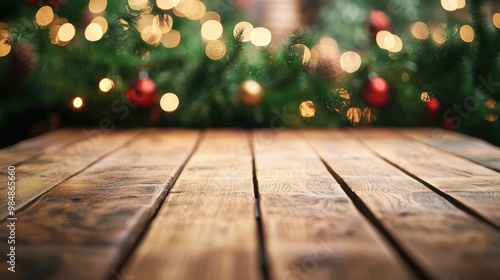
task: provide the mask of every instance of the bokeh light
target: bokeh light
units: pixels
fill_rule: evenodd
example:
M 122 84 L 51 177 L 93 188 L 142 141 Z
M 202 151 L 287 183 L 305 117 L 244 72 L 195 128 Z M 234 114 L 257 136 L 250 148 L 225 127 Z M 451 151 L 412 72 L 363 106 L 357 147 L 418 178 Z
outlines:
M 159 8 L 164 10 L 168 10 L 173 8 L 174 7 L 179 4 L 180 0 L 157 0 L 156 3 L 158 7 Z
M 202 25 L 201 32 L 202 37 L 207 40 L 215 40 L 221 37 L 221 36 L 223 32 L 223 28 L 221 23 L 215 20 L 208 20 Z
M 466 42 L 470 43 L 471 42 L 474 40 L 474 31 L 472 27 L 468 25 L 463 25 L 460 29 L 460 36 L 463 41 Z
M 220 40 L 213 40 L 208 43 L 205 50 L 206 54 L 210 59 L 214 60 L 218 60 L 222 58 L 223 58 L 226 53 L 226 45 Z
M 163 46 L 167 48 L 174 48 L 178 46 L 180 42 L 181 39 L 181 35 L 179 31 L 174 29 L 172 29 L 167 33 L 162 35 L 162 37 L 161 41 Z
M 89 10 L 93 13 L 102 13 L 106 8 L 107 4 L 107 0 L 90 0 L 89 5 Z
M 376 41 L 378 46 L 383 49 L 388 49 L 394 47 L 393 44 L 395 44 L 393 36 L 389 31 L 383 30 L 381 31 L 379 31 L 376 35 Z M 390 45 L 391 43 L 392 45 L 392 46 Z M 388 45 L 389 43 L 389 47 Z
M 294 44 L 296 45 L 292 45 L 291 48 L 295 54 L 297 54 L 301 59 L 302 64 L 308 63 L 311 58 L 311 52 L 309 48 L 303 44 Z
M 251 41 L 255 46 L 262 47 L 268 46 L 271 42 L 272 38 L 271 32 L 266 28 L 262 27 L 257 27 L 252 30 L 250 36 Z
M 154 17 L 152 25 L 158 26 L 162 34 L 168 33 L 172 28 L 173 24 L 173 19 L 170 15 L 166 14 L 161 14 L 163 15 L 158 15 Z
M 310 118 L 314 117 L 316 113 L 316 108 L 315 104 L 311 101 L 305 101 L 301 103 L 299 107 L 299 111 L 302 117 L 307 119 Z
M 7 43 L 8 38 L 1 38 L 0 41 L 0 57 L 3 57 L 10 53 L 11 49 L 11 45 Z
M 367 107 L 363 109 L 363 117 L 366 121 L 367 123 L 371 123 L 375 122 L 378 118 L 379 113 L 379 109 L 370 107 Z
M 495 13 L 493 16 L 493 23 L 496 28 L 500 29 L 500 13 Z
M 446 40 L 447 36 L 446 32 L 444 28 L 440 26 L 436 26 L 432 31 L 431 35 L 434 42 L 439 45 L 443 44 Z
M 114 81 L 109 78 L 104 78 L 100 81 L 99 85 L 99 89 L 103 92 L 105 93 L 111 91 L 114 87 Z
M 72 103 L 74 108 L 78 109 L 82 107 L 83 105 L 83 99 L 81 97 L 78 97 L 74 98 L 74 99 Z
M 441 0 L 441 6 L 447 11 L 454 11 L 458 9 L 458 1 L 456 0 Z
M 353 73 L 359 69 L 361 65 L 361 59 L 360 55 L 355 52 L 349 51 L 344 53 L 343 53 L 340 58 L 340 65 L 342 69 L 343 70 L 348 73 Z
M 72 40 L 75 37 L 76 33 L 75 27 L 70 23 L 66 23 L 62 25 L 61 26 L 58 31 L 57 35 L 57 39 L 61 41 L 62 42 L 68 42 Z
M 221 20 L 221 18 L 219 14 L 213 11 L 207 11 L 204 16 L 200 19 L 200 23 L 203 24 L 207 21 L 210 20 L 215 20 L 220 22 Z
M 236 25 L 233 31 L 233 35 L 236 39 L 240 31 L 241 33 L 242 31 L 242 40 L 243 42 L 247 42 L 251 40 L 251 36 L 250 35 L 252 31 L 254 28 L 252 24 L 248 22 L 243 21 L 236 24 Z
M 346 114 L 347 118 L 351 123 L 351 124 L 355 125 L 361 121 L 362 115 L 362 111 L 360 108 L 356 107 L 353 107 L 349 108 Z
M 161 42 L 162 38 L 162 34 L 160 28 L 155 25 L 150 25 L 143 29 L 141 33 L 141 38 L 147 43 L 154 46 L 159 44 Z
M 490 98 L 486 100 L 485 103 L 486 107 L 488 107 L 490 109 L 495 109 L 497 105 L 496 101 L 494 99 Z
M 149 1 L 147 0 L 128 0 L 128 3 L 131 8 L 135 10 L 140 11 L 148 7 L 149 3 Z
M 99 24 L 95 23 L 92 23 L 88 25 L 85 31 L 85 37 L 88 41 L 93 42 L 97 41 L 101 39 L 103 35 L 103 31 L 101 26 Z
M 166 112 L 173 112 L 178 108 L 180 101 L 179 103 L 179 99 L 176 94 L 172 93 L 166 93 L 161 97 L 160 101 L 160 105 L 163 111 L 164 110 Z
M 428 92 L 422 92 L 420 96 L 420 99 L 424 102 L 429 102 L 431 98 Z
M 424 40 L 428 38 L 429 34 L 429 28 L 426 23 L 420 22 L 415 22 L 411 27 L 411 32 L 414 37 L 419 40 Z
M 37 12 L 35 16 L 35 20 L 37 24 L 41 27 L 43 27 L 47 26 L 53 21 L 54 17 L 54 15 L 52 7 L 48 6 L 42 6 Z
M 402 50 L 403 46 L 403 43 L 400 37 L 396 35 L 393 35 L 394 42 L 394 46 L 388 50 L 393 53 L 396 53 Z
M 95 17 L 91 22 L 92 23 L 96 23 L 101 27 L 102 31 L 103 34 L 107 32 L 108 28 L 108 23 L 106 19 L 104 17 L 98 16 L 99 17 Z

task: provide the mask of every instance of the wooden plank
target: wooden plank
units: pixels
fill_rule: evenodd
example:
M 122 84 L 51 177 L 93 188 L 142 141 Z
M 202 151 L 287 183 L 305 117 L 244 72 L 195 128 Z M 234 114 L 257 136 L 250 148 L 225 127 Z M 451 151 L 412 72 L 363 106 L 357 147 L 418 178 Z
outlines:
M 0 169 L 10 165 L 16 165 L 44 152 L 54 151 L 70 143 L 83 139 L 86 135 L 77 129 L 60 129 L 55 131 L 33 138 L 22 141 L 14 145 L 1 150 L 0 151 Z
M 451 203 L 377 156 L 349 133 L 341 131 L 305 131 L 304 133 L 310 142 L 320 155 L 366 206 L 397 241 L 400 245 L 425 273 L 435 279 L 498 279 L 500 272 L 500 232 L 454 207 Z M 359 131 L 358 135 L 365 140 L 364 131 Z M 414 147 L 411 143 L 406 148 Z
M 115 268 L 124 258 L 161 204 L 179 171 L 195 146 L 199 133 L 195 131 L 165 131 L 159 130 L 142 133 L 131 145 L 123 147 L 76 176 L 57 186 L 23 211 L 18 214 L 16 243 L 20 244 L 19 263 L 19 272 L 12 274 L 5 269 L 0 270 L 0 279 L 83 279 L 107 279 L 112 275 Z M 6 227 L 6 221 L 0 225 Z
M 138 134 L 138 131 L 121 131 L 119 132 L 105 134 L 101 133 L 81 141 L 76 142 L 49 153 L 43 153 L 17 166 L 16 167 L 16 204 L 16 210 L 18 211 L 35 200 L 43 194 L 75 174 L 83 170 L 106 155 L 129 142 L 132 138 Z M 7 168 L 3 168 L 0 172 L 0 193 L 6 193 L 7 189 Z M 0 196 L 0 205 L 7 205 L 7 196 Z M 7 218 L 7 213 L 2 211 L 0 214 L 0 220 Z
M 264 235 L 270 262 L 271 279 L 412 279 L 413 275 L 395 252 L 382 237 L 357 210 L 354 205 L 305 140 L 294 132 L 288 131 L 280 131 L 264 137 L 258 132 L 254 132 L 255 160 L 261 207 Z
M 409 136 L 410 136 L 427 144 L 457 155 L 499 172 L 500 172 L 500 148 L 489 143 L 483 140 L 468 136 L 456 132 L 436 128 L 434 129 L 423 128 L 421 129 L 401 129 L 400 131 Z
M 500 228 L 500 191 L 499 187 L 500 177 L 497 172 L 471 162 L 470 161 L 425 144 L 419 141 L 389 129 L 368 129 L 366 130 L 351 130 L 355 135 L 379 155 L 444 193 L 450 197 L 496 226 Z M 471 192 L 470 182 L 474 182 L 475 186 Z
M 139 279 L 259 279 L 257 230 L 254 212 L 254 202 L 252 176 L 252 159 L 246 132 L 238 131 L 209 131 L 179 177 L 172 190 L 154 220 L 146 236 L 128 263 L 127 274 Z

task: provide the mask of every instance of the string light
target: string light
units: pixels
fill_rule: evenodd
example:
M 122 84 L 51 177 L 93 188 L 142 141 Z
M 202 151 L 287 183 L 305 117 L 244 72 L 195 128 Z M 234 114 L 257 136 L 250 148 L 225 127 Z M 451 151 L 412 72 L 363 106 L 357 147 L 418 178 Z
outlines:
M 241 21 L 243 22 L 239 22 L 234 28 L 233 33 L 234 38 L 237 38 L 238 35 L 241 31 L 242 40 L 243 42 L 247 42 L 251 40 L 250 35 L 251 33 L 254 28 L 252 24 L 248 22 L 245 21 Z
M 340 58 L 340 63 L 341 67 L 345 72 L 349 73 L 353 73 L 359 69 L 361 65 L 361 59 L 360 55 L 355 52 L 349 51 L 344 53 L 343 53 Z
M 469 43 L 473 41 L 474 39 L 474 31 L 472 27 L 468 25 L 463 25 L 460 29 L 460 36 L 463 41 Z
M 37 12 L 35 16 L 35 20 L 38 25 L 38 26 L 43 27 L 47 26 L 53 21 L 54 17 L 54 15 L 52 7 L 48 6 L 42 6 Z
M 215 20 L 208 20 L 202 25 L 201 32 L 202 37 L 207 40 L 215 40 L 221 37 L 223 30 L 221 23 Z
M 74 98 L 74 99 L 72 103 L 74 108 L 78 109 L 82 107 L 83 105 L 83 101 L 81 97 L 78 97 Z
M 162 35 L 162 37 L 161 41 L 163 46 L 167 48 L 174 48 L 178 46 L 180 42 L 181 38 L 181 36 L 180 32 L 174 29 L 172 29 L 167 33 Z
M 101 26 L 99 24 L 95 23 L 92 23 L 88 25 L 85 31 L 85 37 L 88 41 L 93 42 L 97 41 L 101 39 L 103 35 L 103 31 Z
M 429 34 L 429 30 L 428 25 L 422 22 L 415 22 L 411 27 L 411 32 L 414 37 L 419 40 L 424 40 L 428 38 Z
M 259 27 L 255 28 L 251 31 L 250 36 L 251 41 L 255 46 L 259 47 L 263 47 L 267 46 L 271 43 L 272 37 L 271 32 L 266 28 L 262 27 Z
M 160 105 L 163 111 L 164 110 L 166 112 L 173 112 L 178 108 L 180 101 L 179 103 L 179 99 L 176 94 L 172 93 L 166 93 L 161 97 L 160 101 Z
M 441 6 L 447 11 L 454 11 L 458 9 L 458 4 L 457 0 L 441 0 Z
M 316 112 L 316 108 L 315 104 L 311 101 L 305 101 L 301 103 L 299 107 L 299 111 L 302 117 L 306 119 L 314 117 Z
M 106 8 L 107 4 L 107 0 L 90 0 L 89 4 L 89 8 L 90 12 L 95 13 L 99 13 L 103 12 Z
M 112 80 L 108 78 L 104 78 L 100 81 L 99 85 L 99 89 L 103 92 L 105 93 L 110 91 L 114 88 L 114 84 L 113 80 Z
M 71 41 L 74 37 L 76 33 L 75 27 L 70 23 L 64 23 L 59 29 L 57 35 L 57 39 L 61 41 L 62 42 L 67 42 Z
M 217 40 L 213 40 L 215 41 L 210 41 L 206 46 L 206 54 L 210 59 L 214 60 L 218 60 L 222 58 L 223 58 L 226 53 L 226 46 L 223 41 Z

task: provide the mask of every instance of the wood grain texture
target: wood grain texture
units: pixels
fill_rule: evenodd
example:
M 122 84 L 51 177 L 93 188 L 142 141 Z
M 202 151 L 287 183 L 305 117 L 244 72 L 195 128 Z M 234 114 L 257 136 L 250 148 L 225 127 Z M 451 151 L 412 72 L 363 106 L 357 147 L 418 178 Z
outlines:
M 152 224 L 147 234 L 128 263 L 127 275 L 131 275 L 139 279 L 258 279 L 260 275 L 258 264 L 258 252 L 257 231 L 255 215 L 252 176 L 252 158 L 246 131 L 207 131 L 199 147 L 185 167 Z
M 366 146 L 352 138 L 352 134 L 344 131 L 304 131 L 305 136 L 328 164 L 346 183 L 349 187 L 364 203 L 407 253 L 427 274 L 436 279 L 498 279 L 500 271 L 500 232 L 454 207 L 451 203 L 374 154 Z M 358 135 L 363 136 L 365 131 L 357 131 Z M 386 138 L 390 142 L 393 138 Z
M 256 131 L 253 136 L 257 177 L 259 187 L 263 226 L 272 279 L 413 279 L 412 275 L 404 264 L 386 242 L 357 210 L 351 201 L 304 139 L 291 131 L 276 132 L 265 137 L 260 135 L 261 131 Z
M 89 138 L 68 145 L 61 149 L 55 149 L 51 151 L 40 154 L 17 166 L 16 167 L 16 205 L 17 212 L 40 196 L 70 177 L 86 168 L 102 157 L 124 145 L 140 132 L 136 131 L 120 131 L 122 132 L 96 134 Z M 6 193 L 7 187 L 7 169 L 3 168 L 0 172 L 0 193 Z M 7 205 L 7 196 L 0 196 L 0 205 Z M 0 214 L 0 220 L 6 219 L 7 213 L 2 211 Z
M 472 209 L 500 228 L 500 189 L 496 183 L 500 177 L 498 173 L 492 170 L 474 163 L 461 157 L 448 153 L 390 129 L 368 129 L 364 130 L 351 130 L 354 134 L 379 155 L 450 196 L 466 206 Z M 471 192 L 468 182 L 475 182 L 474 192 Z M 459 182 L 456 186 L 453 182 Z
M 144 132 L 130 144 L 117 150 L 81 173 L 59 185 L 17 215 L 17 243 L 22 245 L 19 249 L 30 254 L 19 254 L 20 271 L 13 276 L 17 278 L 3 278 L 11 275 L 5 270 L 0 271 L 0 279 L 72 279 L 79 280 L 106 279 L 116 273 L 115 267 L 121 262 L 158 209 L 179 170 L 194 148 L 199 135 L 198 131 L 184 131 L 154 130 Z M 116 142 L 119 138 L 128 139 L 128 134 L 116 133 L 111 136 Z M 2 241 L 6 237 L 2 230 Z M 4 221 L 2 228 L 7 227 Z
M 420 129 L 405 129 L 399 130 L 403 133 L 427 144 L 449 152 L 470 160 L 479 164 L 500 172 L 500 148 L 489 143 L 483 140 L 468 136 L 452 131 L 440 129 L 431 129 L 424 128 Z
M 0 169 L 10 165 L 17 165 L 22 162 L 43 152 L 47 152 L 49 153 L 61 148 L 63 146 L 82 139 L 86 136 L 85 131 L 87 130 L 67 129 L 61 129 L 44 134 L 38 137 L 25 140 L 4 149 L 0 150 Z

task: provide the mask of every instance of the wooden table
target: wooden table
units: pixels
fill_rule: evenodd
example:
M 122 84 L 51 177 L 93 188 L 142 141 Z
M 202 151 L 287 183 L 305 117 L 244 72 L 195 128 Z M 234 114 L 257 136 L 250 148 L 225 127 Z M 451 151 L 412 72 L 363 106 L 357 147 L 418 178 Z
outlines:
M 114 131 L 64 129 L 26 141 L 0 151 L 0 204 L 1 208 L 0 279 L 55 279 L 68 280 L 115 279 L 121 280 L 164 279 L 424 279 L 500 279 L 500 149 L 477 139 L 440 129 L 288 130 L 188 130 L 166 129 Z M 16 166 L 15 214 L 10 217 L 7 211 L 8 166 Z M 8 271 L 7 255 L 10 251 L 8 225 L 15 221 L 15 273 Z

